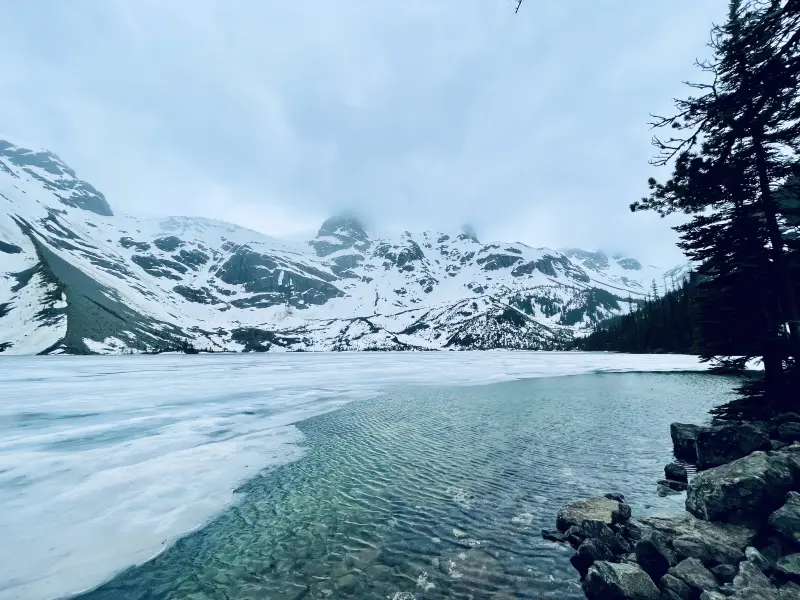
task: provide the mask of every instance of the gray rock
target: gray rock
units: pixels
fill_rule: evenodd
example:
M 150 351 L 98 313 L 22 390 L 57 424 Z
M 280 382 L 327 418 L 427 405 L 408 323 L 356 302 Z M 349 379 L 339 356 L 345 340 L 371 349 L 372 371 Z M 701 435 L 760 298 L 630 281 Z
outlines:
M 747 560 L 763 572 L 768 572 L 772 567 L 771 562 L 765 557 L 754 547 L 749 546 L 745 550 L 745 555 Z
M 660 581 L 671 567 L 677 565 L 677 560 L 673 551 L 669 548 L 668 540 L 663 534 L 653 531 L 644 534 L 640 540 L 636 543 L 635 550 L 637 561 L 644 571 L 655 581 Z
M 662 590 L 658 600 L 684 600 L 671 590 Z
M 800 553 L 794 553 L 781 557 L 776 564 L 776 570 L 782 575 L 788 579 L 800 583 Z
M 697 596 L 705 590 L 714 590 L 718 587 L 716 579 L 712 573 L 706 569 L 702 562 L 694 558 L 686 558 L 668 571 L 669 574 L 684 582 L 693 592 L 693 595 Z
M 611 525 L 613 521 L 612 514 L 615 510 L 619 510 L 620 503 L 615 500 L 603 497 L 578 500 L 567 503 L 558 511 L 556 524 L 558 531 L 567 531 L 570 527 L 580 525 L 583 521 L 590 520 L 596 520 L 601 521 L 607 525 Z
M 768 523 L 770 527 L 787 539 L 800 544 L 800 494 L 791 490 L 786 496 L 784 504 L 769 516 Z
M 608 493 L 604 494 L 604 497 L 608 499 L 615 500 L 621 503 L 625 503 L 625 498 L 623 494 L 621 493 L 615 492 L 611 492 L 613 493 Z
M 580 575 L 581 579 L 585 578 L 590 567 L 597 561 L 610 561 L 615 558 L 613 552 L 603 543 L 593 539 L 586 539 L 578 548 L 575 554 L 570 558 L 570 562 Z
M 709 569 L 715 576 L 720 583 L 731 583 L 736 575 L 738 570 L 737 567 L 731 564 L 720 564 Z
M 583 590 L 589 600 L 659 600 L 660 592 L 650 577 L 637 565 L 622 563 L 612 563 L 604 561 L 597 561 L 589 570 L 583 584 Z
M 694 462 L 697 458 L 696 441 L 697 433 L 700 428 L 698 425 L 690 424 L 684 424 L 675 422 L 670 425 L 670 432 L 672 439 L 676 458 Z
M 612 512 L 612 523 L 616 524 L 620 524 L 625 523 L 631 518 L 632 514 L 632 509 L 630 505 L 621 502 L 618 509 Z
M 734 577 L 733 584 L 733 589 L 754 588 L 770 589 L 774 587 L 769 579 L 759 568 L 749 561 L 744 561 L 739 564 L 739 568 L 736 576 Z
M 686 482 L 667 479 L 663 479 L 658 481 L 658 485 L 666 487 L 677 492 L 681 492 L 686 491 L 688 485 Z
M 705 469 L 720 466 L 746 456 L 757 450 L 765 450 L 770 448 L 769 436 L 765 428 L 751 423 L 729 423 L 722 425 L 702 428 L 697 432 L 696 443 L 698 469 Z
M 778 439 L 784 442 L 789 443 L 800 440 L 800 422 L 787 422 L 780 425 L 777 430 Z
M 698 474 L 689 485 L 686 503 L 687 510 L 696 516 L 706 520 L 717 520 L 734 523 L 763 523 L 772 511 L 780 505 L 781 501 L 792 486 L 792 474 L 787 456 L 781 453 L 770 455 L 763 452 L 755 452 L 748 456 Z
M 573 534 L 586 539 L 591 539 L 606 546 L 614 555 L 619 555 L 631 551 L 630 544 L 620 536 L 616 535 L 606 524 L 598 520 L 585 520 L 580 525 L 572 527 L 569 531 L 578 533 Z
M 726 523 L 705 521 L 696 518 L 687 512 L 665 517 L 633 517 L 625 527 L 625 532 L 630 538 L 637 541 L 650 531 L 659 532 L 672 541 L 672 548 L 679 560 L 686 558 L 696 558 L 709 565 L 722 564 L 737 564 L 744 559 L 744 549 L 754 541 L 757 531 L 748 527 Z
M 662 480 L 658 482 L 656 489 L 656 493 L 661 497 L 680 495 L 681 491 L 676 490 L 666 485 L 662 485 L 667 481 Z
M 669 574 L 665 574 L 661 579 L 659 585 L 662 592 L 666 591 L 670 592 L 682 600 L 690 600 L 692 593 L 691 588 L 683 581 Z
M 666 465 L 664 470 L 666 479 L 674 481 L 683 482 L 688 482 L 688 474 L 686 468 L 682 466 L 675 463 L 671 463 Z

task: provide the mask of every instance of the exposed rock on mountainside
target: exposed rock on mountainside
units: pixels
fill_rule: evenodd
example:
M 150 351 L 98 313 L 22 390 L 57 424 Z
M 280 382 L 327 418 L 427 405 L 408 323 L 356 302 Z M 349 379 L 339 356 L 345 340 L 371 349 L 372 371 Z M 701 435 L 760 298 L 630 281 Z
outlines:
M 481 243 L 469 226 L 456 234 L 421 232 L 387 238 L 371 236 L 355 216 L 338 216 L 326 220 L 309 243 L 287 243 L 232 224 L 198 218 L 176 217 L 155 220 L 115 215 L 104 196 L 49 151 L 31 151 L 0 140 L 0 350 L 9 353 L 105 353 L 175 348 L 187 343 L 202 349 L 243 351 L 312 350 L 557 349 L 598 320 L 629 310 L 646 293 L 652 280 L 662 281 L 662 271 L 626 257 L 573 249 L 562 252 L 515 243 Z

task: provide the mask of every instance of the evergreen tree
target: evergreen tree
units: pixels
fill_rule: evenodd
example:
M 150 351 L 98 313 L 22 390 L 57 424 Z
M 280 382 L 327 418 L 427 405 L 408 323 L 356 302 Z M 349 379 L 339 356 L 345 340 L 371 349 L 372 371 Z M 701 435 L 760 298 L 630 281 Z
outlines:
M 797 173 L 797 158 L 800 147 L 800 99 L 797 92 L 800 79 L 800 0 L 731 0 L 727 24 L 712 29 L 713 60 L 699 65 L 714 78 L 711 84 L 690 84 L 700 95 L 676 100 L 677 115 L 657 118 L 655 128 L 670 127 L 682 135 L 665 139 L 653 138 L 660 155 L 652 163 L 662 166 L 674 161 L 672 178 L 662 184 L 650 179 L 651 196 L 631 205 L 632 210 L 655 210 L 663 216 L 677 211 L 696 215 L 690 222 L 677 228 L 682 237 L 680 245 L 691 258 L 701 262 L 695 333 L 695 345 L 705 359 L 742 355 L 763 357 L 766 385 L 745 391 L 779 402 L 792 398 L 792 368 L 800 353 L 800 319 L 798 315 L 796 276 L 792 266 L 795 242 L 791 235 L 787 204 L 772 190 L 788 184 Z

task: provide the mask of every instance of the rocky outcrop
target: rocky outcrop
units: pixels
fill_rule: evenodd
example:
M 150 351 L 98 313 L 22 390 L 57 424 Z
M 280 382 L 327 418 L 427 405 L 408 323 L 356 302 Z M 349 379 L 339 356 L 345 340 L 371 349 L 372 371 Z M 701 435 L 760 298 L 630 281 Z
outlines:
M 686 505 L 688 511 L 701 519 L 722 521 L 734 523 L 764 523 L 772 512 L 780 506 L 782 500 L 793 485 L 792 473 L 787 455 L 783 453 L 768 454 L 760 451 L 725 465 L 702 472 L 695 477 L 688 489 Z
M 721 600 L 727 598 L 755 600 L 800 600 L 800 443 L 792 443 L 796 414 L 758 424 L 735 423 L 711 427 L 695 427 L 677 423 L 670 427 L 677 455 L 687 456 L 694 447 L 707 465 L 728 458 L 726 462 L 701 471 L 691 479 L 684 466 L 672 462 L 665 469 L 666 480 L 659 480 L 659 487 L 684 485 L 687 489 L 686 512 L 668 516 L 631 516 L 623 497 L 615 494 L 568 503 L 559 513 L 559 533 L 547 538 L 570 543 L 577 551 L 571 560 L 583 580 L 583 588 L 587 598 L 682 600 Z M 779 450 L 763 451 L 777 441 Z M 757 448 L 744 456 L 737 456 L 747 448 Z
M 769 436 L 765 427 L 751 423 L 731 423 L 723 425 L 701 428 L 697 431 L 696 443 L 697 457 L 697 465 L 699 469 L 705 469 L 722 465 L 743 457 L 757 450 L 766 450 L 770 448 Z

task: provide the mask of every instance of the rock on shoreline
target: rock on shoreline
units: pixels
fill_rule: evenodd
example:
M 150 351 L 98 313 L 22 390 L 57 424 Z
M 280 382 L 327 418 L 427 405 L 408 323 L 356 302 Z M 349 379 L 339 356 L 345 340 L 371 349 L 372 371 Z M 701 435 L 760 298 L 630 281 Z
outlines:
M 584 593 L 589 600 L 800 600 L 800 415 L 789 414 L 762 423 L 730 423 L 708 427 L 675 423 L 670 428 L 677 459 L 696 463 L 699 471 L 690 481 L 685 467 L 674 463 L 665 466 L 665 479 L 658 482 L 659 487 L 675 492 L 686 490 L 686 511 L 672 516 L 633 517 L 631 508 L 621 494 L 571 501 L 558 512 L 555 531 L 542 531 L 544 538 L 570 544 L 576 551 L 571 560 L 582 580 Z

